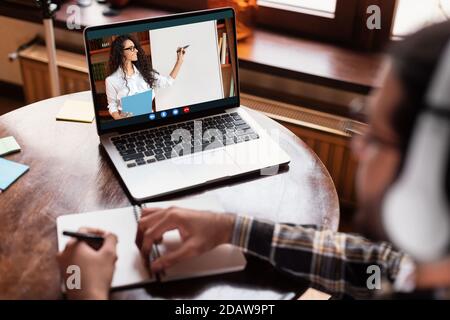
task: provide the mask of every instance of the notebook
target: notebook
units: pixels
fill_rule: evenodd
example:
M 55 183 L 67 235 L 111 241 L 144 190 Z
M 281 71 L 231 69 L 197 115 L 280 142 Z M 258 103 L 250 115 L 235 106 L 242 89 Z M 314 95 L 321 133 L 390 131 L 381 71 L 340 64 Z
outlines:
M 4 159 L 0 157 L 0 190 L 5 190 L 15 181 L 27 171 L 28 171 L 29 167 L 25 165 Z
M 109 210 L 61 216 L 57 218 L 58 249 L 62 252 L 70 238 L 62 235 L 63 230 L 75 231 L 84 226 L 98 228 L 115 233 L 118 237 L 117 252 L 118 258 L 112 282 L 112 288 L 119 288 L 144 284 L 158 281 L 157 276 L 151 276 L 146 267 L 143 259 L 135 243 L 138 220 L 140 216 L 140 208 L 136 206 Z M 159 274 L 159 281 L 163 282 L 232 272 L 243 270 L 246 265 L 246 260 L 240 249 L 228 244 L 224 244 L 200 256 L 188 259 L 165 270 L 164 274 Z M 148 203 L 142 206 L 160 207 L 165 208 L 173 205 L 192 209 L 205 210 L 210 210 L 223 213 L 223 209 L 214 198 L 197 198 L 186 200 Z M 177 248 L 182 243 L 177 229 L 164 234 L 162 243 L 156 246 L 161 255 Z
M 121 100 L 122 111 L 125 112 L 130 113 L 134 116 L 142 115 L 144 114 L 148 114 L 152 112 L 153 94 L 153 90 L 148 90 L 131 96 L 123 97 Z
M 80 122 L 91 123 L 94 119 L 95 115 L 94 114 L 94 108 L 92 102 L 88 101 L 67 100 L 62 107 L 56 117 L 57 120 L 73 121 Z
M 0 156 L 6 155 L 12 153 L 20 151 L 21 149 L 14 137 L 10 136 L 8 136 L 0 139 Z

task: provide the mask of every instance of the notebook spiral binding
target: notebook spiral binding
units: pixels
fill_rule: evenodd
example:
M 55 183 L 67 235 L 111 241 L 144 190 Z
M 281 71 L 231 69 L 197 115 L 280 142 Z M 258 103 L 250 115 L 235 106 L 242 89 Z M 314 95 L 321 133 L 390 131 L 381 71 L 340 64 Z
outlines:
M 133 208 L 134 215 L 137 223 L 138 221 L 139 223 L 139 221 L 141 217 L 142 211 L 142 207 L 138 205 L 134 205 Z
M 139 223 L 142 213 L 142 209 L 147 207 L 145 206 L 147 205 L 143 204 L 141 205 L 134 205 L 133 208 L 134 215 L 137 223 Z M 149 257 L 150 261 L 151 262 L 155 260 L 160 257 L 160 253 L 157 245 L 155 243 L 152 247 L 152 250 Z M 161 276 L 164 276 L 164 272 L 163 270 L 160 274 L 156 274 L 156 276 L 159 282 Z

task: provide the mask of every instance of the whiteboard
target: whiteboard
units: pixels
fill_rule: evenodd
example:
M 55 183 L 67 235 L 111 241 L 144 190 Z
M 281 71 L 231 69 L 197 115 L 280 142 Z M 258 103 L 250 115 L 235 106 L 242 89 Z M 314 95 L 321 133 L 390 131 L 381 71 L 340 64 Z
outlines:
M 162 75 L 168 76 L 172 70 L 175 64 L 177 55 L 176 51 L 178 47 L 189 45 L 184 56 L 184 61 L 176 78 L 172 86 L 165 88 L 155 88 L 155 93 L 156 111 L 185 106 L 224 98 L 218 46 L 216 20 L 152 30 L 149 31 L 150 35 L 151 51 L 153 68 Z

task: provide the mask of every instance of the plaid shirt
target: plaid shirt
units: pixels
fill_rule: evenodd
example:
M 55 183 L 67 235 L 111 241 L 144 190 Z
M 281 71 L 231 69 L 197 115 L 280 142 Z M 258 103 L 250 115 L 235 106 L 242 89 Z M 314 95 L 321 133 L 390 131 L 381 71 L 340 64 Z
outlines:
M 407 256 L 396 251 L 387 243 L 374 243 L 358 236 L 321 229 L 315 226 L 298 226 L 286 224 L 277 224 L 237 215 L 232 238 L 232 243 L 240 247 L 246 252 L 268 261 L 276 267 L 293 275 L 310 281 L 312 286 L 329 293 L 336 297 L 350 296 L 354 298 L 369 298 L 390 291 L 403 265 L 411 266 L 412 260 Z M 368 272 L 368 267 L 374 265 L 379 266 L 381 273 L 381 284 L 382 290 L 369 290 L 367 286 L 367 280 L 374 272 Z

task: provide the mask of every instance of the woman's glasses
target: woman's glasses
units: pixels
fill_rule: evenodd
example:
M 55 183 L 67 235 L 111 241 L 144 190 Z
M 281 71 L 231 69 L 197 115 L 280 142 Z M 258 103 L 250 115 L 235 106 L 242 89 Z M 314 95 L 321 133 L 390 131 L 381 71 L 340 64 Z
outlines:
M 122 49 L 125 51 L 126 50 L 130 50 L 128 51 L 133 52 L 137 51 L 137 48 L 135 46 L 131 46 L 127 48 Z

